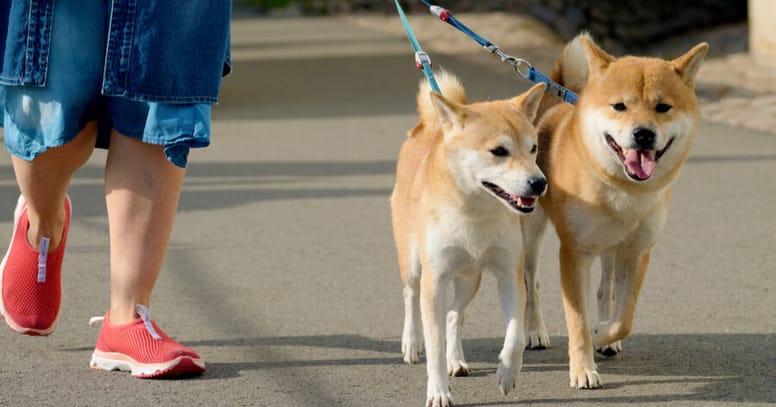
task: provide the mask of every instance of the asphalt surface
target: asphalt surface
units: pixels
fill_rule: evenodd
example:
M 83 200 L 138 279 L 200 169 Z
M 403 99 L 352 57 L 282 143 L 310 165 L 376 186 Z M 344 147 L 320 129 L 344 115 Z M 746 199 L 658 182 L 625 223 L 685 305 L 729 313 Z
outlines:
M 390 224 L 389 199 L 398 147 L 416 120 L 414 99 L 420 72 L 415 70 L 406 38 L 355 29 L 336 19 L 240 19 L 233 26 L 235 73 L 224 82 L 221 103 L 214 111 L 212 147 L 192 153 L 171 245 L 150 309 L 163 330 L 200 352 L 209 368 L 199 379 L 138 381 L 125 373 L 92 371 L 87 365 L 99 330 L 88 327 L 89 317 L 105 313 L 109 295 L 108 236 L 102 185 L 105 151 L 96 151 L 88 164 L 77 173 L 70 191 L 74 213 L 64 266 L 64 295 L 59 326 L 50 338 L 31 338 L 0 329 L 0 406 L 202 405 L 207 406 L 421 406 L 425 398 L 425 365 L 404 366 L 400 353 L 403 305 Z M 494 281 L 488 277 L 467 312 L 463 344 L 474 375 L 450 381 L 456 405 L 759 405 L 776 403 L 776 165 L 776 135 L 703 124 L 692 154 L 676 186 L 668 225 L 652 256 L 652 262 L 639 303 L 634 330 L 619 357 L 598 360 L 604 388 L 583 392 L 568 388 L 567 343 L 558 282 L 555 236 L 548 232 L 541 258 L 545 315 L 553 346 L 546 351 L 527 351 L 517 387 L 507 398 L 500 395 L 494 370 L 504 333 Z M 463 58 L 433 56 L 435 65 L 445 67 L 461 77 L 472 100 L 511 97 L 529 86 L 497 62 L 489 66 Z M 8 154 L 1 154 L 0 169 L 0 247 L 7 248 L 17 190 Z M 472 58 L 491 58 L 482 52 Z

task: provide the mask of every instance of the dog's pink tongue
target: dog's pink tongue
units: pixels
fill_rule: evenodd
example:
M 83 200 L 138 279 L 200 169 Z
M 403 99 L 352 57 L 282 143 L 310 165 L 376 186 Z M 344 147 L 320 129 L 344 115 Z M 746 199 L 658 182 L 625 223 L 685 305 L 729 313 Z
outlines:
M 656 166 L 656 162 L 654 156 L 654 151 L 648 150 L 644 150 L 628 149 L 625 158 L 625 163 L 631 173 L 640 179 L 646 179 L 652 176 L 653 173 Z

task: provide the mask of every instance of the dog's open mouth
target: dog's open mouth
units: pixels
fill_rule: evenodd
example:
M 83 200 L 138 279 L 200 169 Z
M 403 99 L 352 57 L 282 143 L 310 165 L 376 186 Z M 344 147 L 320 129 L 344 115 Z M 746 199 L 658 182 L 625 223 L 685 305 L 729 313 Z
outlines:
M 671 138 L 663 150 L 648 150 L 626 149 L 617 144 L 611 136 L 607 134 L 605 137 L 608 144 L 616 154 L 622 162 L 626 172 L 629 177 L 637 181 L 645 181 L 653 176 L 657 163 L 660 159 L 671 146 L 675 139 Z
M 509 194 L 498 186 L 492 183 L 483 180 L 482 185 L 488 190 L 501 199 L 509 206 L 514 209 L 523 213 L 529 213 L 533 211 L 538 200 L 537 196 L 521 196 Z

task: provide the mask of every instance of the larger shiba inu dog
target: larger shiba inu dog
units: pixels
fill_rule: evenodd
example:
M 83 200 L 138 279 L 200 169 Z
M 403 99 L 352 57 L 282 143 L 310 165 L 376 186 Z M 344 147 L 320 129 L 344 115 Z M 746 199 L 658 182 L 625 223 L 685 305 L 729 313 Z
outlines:
M 537 142 L 533 123 L 545 86 L 538 84 L 525 93 L 509 100 L 465 104 L 464 89 L 455 77 L 443 72 L 438 79 L 442 94 L 432 93 L 427 83 L 422 83 L 417 97 L 420 120 L 402 146 L 398 160 L 396 182 L 391 200 L 393 228 L 397 246 L 400 275 L 404 285 L 405 319 L 402 338 L 402 353 L 407 364 L 417 362 L 424 343 L 427 354 L 427 406 L 447 406 L 452 404 L 447 375 L 461 376 L 470 373 L 462 351 L 461 332 L 464 307 L 469 304 L 478 289 L 483 270 L 495 274 L 507 331 L 497 371 L 501 392 L 506 394 L 513 388 L 522 364 L 522 353 L 525 346 L 524 333 L 525 287 L 523 283 L 520 215 L 533 212 L 539 196 L 546 191 L 546 179 L 536 164 Z M 445 294 L 451 283 L 453 287 L 453 299 L 448 304 Z
M 545 347 L 550 342 L 542 318 L 535 275 L 538 246 L 548 217 L 554 225 L 560 240 L 560 265 L 563 299 L 569 338 L 569 358 L 570 386 L 578 388 L 598 388 L 602 383 L 594 361 L 594 348 L 608 357 L 621 351 L 621 341 L 631 330 L 637 300 L 645 275 L 651 251 L 665 224 L 673 184 L 694 142 L 700 114 L 693 82 L 709 46 L 700 44 L 673 61 L 633 56 L 614 58 L 598 47 L 585 33 L 567 44 L 553 72 L 553 79 L 581 94 L 577 106 L 543 100 L 538 119 L 539 145 L 538 164 L 549 180 L 548 194 L 541 199 L 541 209 L 526 222 L 525 238 L 527 295 L 527 339 L 530 347 Z M 599 322 L 591 326 L 585 313 L 591 263 L 600 255 L 602 275 L 597 297 Z

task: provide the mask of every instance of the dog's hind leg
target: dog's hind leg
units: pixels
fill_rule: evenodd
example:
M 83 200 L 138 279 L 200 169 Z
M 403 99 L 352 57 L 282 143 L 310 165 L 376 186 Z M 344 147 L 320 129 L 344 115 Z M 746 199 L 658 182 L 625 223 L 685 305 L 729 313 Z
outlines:
M 409 364 L 413 364 L 418 362 L 423 348 L 423 342 L 420 309 L 420 286 L 421 266 L 418 254 L 416 248 L 410 247 L 407 251 L 399 253 L 399 268 L 405 267 L 405 270 L 401 270 L 401 274 L 404 285 L 403 292 L 405 311 L 404 323 L 402 337 L 402 352 L 404 361 Z
M 619 252 L 616 257 L 614 271 L 615 275 L 614 282 L 614 311 L 611 320 L 600 322 L 593 332 L 593 337 L 596 348 L 603 347 L 614 342 L 620 341 L 629 335 L 631 330 L 637 301 L 644 279 L 649 261 L 650 251 L 648 250 L 638 255 L 626 256 Z
M 599 323 L 605 323 L 611 320 L 614 315 L 615 287 L 615 274 L 614 270 L 615 266 L 615 255 L 613 251 L 600 256 L 601 270 L 601 278 L 597 294 Z M 621 341 L 616 341 L 597 348 L 597 352 L 608 357 L 614 356 L 622 351 Z
M 450 309 L 447 314 L 447 371 L 450 376 L 468 376 L 470 373 L 470 369 L 464 358 L 461 333 L 464 320 L 464 309 L 471 302 L 479 287 L 481 280 L 482 273 L 477 273 L 476 276 L 458 276 L 454 278 L 453 283 L 454 290 Z
M 548 221 L 541 208 L 537 207 L 535 213 L 522 219 L 525 280 L 526 290 L 526 311 L 525 315 L 526 323 L 525 329 L 526 347 L 530 349 L 545 349 L 550 347 L 550 340 L 543 316 L 539 293 L 539 281 L 537 273 L 539 250 Z

